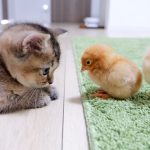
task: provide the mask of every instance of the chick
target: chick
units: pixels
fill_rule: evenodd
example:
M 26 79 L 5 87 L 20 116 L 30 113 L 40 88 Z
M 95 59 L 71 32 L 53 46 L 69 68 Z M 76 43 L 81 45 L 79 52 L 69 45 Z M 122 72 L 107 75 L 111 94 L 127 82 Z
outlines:
M 149 52 L 147 52 L 143 62 L 143 72 L 145 80 L 150 84 L 150 50 L 147 51 Z
M 129 97 L 135 94 L 139 89 L 141 85 L 142 80 L 142 76 L 140 71 L 136 65 L 131 61 L 124 57 L 120 55 L 115 53 L 112 49 L 112 48 L 105 45 L 94 45 L 86 49 L 86 50 L 83 54 L 81 59 L 82 65 L 81 71 L 83 71 L 87 70 L 91 79 L 102 88 L 99 90 L 94 94 L 93 95 L 101 98 L 106 99 L 110 97 L 121 99 L 124 99 Z

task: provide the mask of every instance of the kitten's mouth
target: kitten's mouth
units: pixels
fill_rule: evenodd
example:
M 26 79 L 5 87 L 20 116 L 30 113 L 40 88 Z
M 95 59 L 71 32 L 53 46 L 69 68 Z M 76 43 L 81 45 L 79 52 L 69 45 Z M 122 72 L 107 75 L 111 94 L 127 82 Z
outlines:
M 47 83 L 45 84 L 44 84 L 33 86 L 35 88 L 44 88 L 49 86 L 49 84 Z
M 42 82 L 42 87 L 45 87 L 51 85 L 47 82 Z
M 49 83 L 48 82 L 43 82 L 40 84 L 44 85 Z

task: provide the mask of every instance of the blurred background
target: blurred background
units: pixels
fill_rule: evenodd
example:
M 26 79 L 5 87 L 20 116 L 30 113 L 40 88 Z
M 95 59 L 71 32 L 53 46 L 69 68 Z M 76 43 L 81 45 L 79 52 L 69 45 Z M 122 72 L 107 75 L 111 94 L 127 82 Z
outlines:
M 101 25 L 104 25 L 104 10 L 106 1 L 104 0 L 53 0 L 0 0 L 0 8 L 1 12 L 0 13 L 1 19 L 10 19 L 14 21 L 20 22 L 21 21 L 31 21 L 43 23 L 47 24 L 51 24 L 53 22 L 68 22 L 66 23 L 75 22 L 82 22 L 85 17 L 91 17 L 89 16 L 101 18 Z
M 79 26 L 83 28 L 105 28 L 109 32 L 141 32 L 150 33 L 150 0 L 0 0 L 0 14 L 1 26 L 7 23 L 7 20 L 11 22 L 37 22 L 42 24 L 46 26 L 51 26 L 52 23 L 67 23 L 65 24 L 75 23 Z

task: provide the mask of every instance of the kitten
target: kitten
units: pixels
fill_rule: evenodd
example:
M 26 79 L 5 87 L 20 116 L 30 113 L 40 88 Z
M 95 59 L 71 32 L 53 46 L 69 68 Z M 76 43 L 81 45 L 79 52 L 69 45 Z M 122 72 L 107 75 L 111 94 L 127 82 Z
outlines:
M 60 47 L 58 42 L 56 38 L 58 36 L 66 31 L 62 29 L 56 29 L 54 30 L 46 28 L 38 24 L 28 23 L 23 23 L 19 24 L 15 24 L 10 26 L 1 33 L 0 38 L 0 112 L 8 112 L 17 110 L 22 109 L 42 107 L 48 104 L 50 100 L 54 100 L 58 97 L 54 88 L 49 85 L 53 83 L 53 76 L 54 72 L 59 65 L 60 57 Z

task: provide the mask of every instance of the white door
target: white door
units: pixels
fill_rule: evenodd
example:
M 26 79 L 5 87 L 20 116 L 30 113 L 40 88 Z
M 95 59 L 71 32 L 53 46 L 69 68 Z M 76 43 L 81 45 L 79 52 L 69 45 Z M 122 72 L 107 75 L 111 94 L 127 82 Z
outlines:
M 51 8 L 50 4 L 50 0 L 8 0 L 8 18 L 14 21 L 15 22 L 35 22 L 43 24 L 47 26 L 50 25 L 51 21 L 51 13 L 50 8 Z

